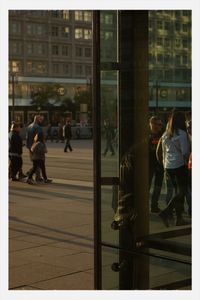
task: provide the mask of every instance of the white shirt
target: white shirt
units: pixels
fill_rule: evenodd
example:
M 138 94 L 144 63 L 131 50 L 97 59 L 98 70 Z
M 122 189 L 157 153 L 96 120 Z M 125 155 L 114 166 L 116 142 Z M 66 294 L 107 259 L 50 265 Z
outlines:
M 168 136 L 165 131 L 162 137 L 162 141 L 163 159 L 163 165 L 165 169 L 173 169 L 178 168 L 186 164 L 186 159 L 189 155 L 189 144 L 188 137 L 186 132 L 180 129 L 178 129 L 178 134 L 174 133 L 172 137 L 170 139 Z

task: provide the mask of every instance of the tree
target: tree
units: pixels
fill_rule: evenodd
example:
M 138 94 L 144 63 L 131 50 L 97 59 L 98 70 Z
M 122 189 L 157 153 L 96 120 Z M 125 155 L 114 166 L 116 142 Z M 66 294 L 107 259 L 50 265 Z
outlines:
M 53 99 L 55 102 L 56 103 L 60 102 L 60 97 L 59 88 L 61 88 L 61 85 L 57 84 L 53 84 L 55 85 L 43 85 L 38 87 L 37 91 L 33 91 L 31 94 L 31 105 L 35 106 L 36 108 L 40 107 L 41 108 L 46 107 L 50 104 L 49 101 L 49 100 Z
M 90 110 L 91 112 L 92 102 L 91 104 L 92 100 L 92 99 L 90 90 L 77 90 L 75 93 L 74 98 L 76 105 L 78 105 L 80 108 L 80 104 L 87 104 L 89 112 Z

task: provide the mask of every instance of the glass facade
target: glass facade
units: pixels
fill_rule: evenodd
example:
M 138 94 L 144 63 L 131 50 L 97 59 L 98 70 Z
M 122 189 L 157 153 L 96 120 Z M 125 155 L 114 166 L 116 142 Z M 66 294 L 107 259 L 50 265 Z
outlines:
M 100 88 L 100 97 L 99 102 L 100 118 L 96 134 L 100 134 L 100 143 L 101 147 L 97 149 L 97 163 L 99 167 L 98 183 L 101 186 L 97 200 L 101 208 L 96 212 L 99 217 L 99 226 L 97 247 L 98 251 L 97 266 L 99 273 L 97 284 L 98 288 L 111 290 L 126 289 L 137 289 L 141 290 L 152 289 L 162 290 L 191 289 L 191 197 L 188 193 L 182 200 L 181 214 L 186 222 L 180 222 L 174 209 L 168 224 L 164 222 L 160 214 L 178 193 L 162 166 L 160 172 L 152 171 L 151 158 L 151 138 L 152 130 L 149 121 L 152 115 L 156 115 L 159 121 L 160 131 L 165 132 L 167 121 L 172 109 L 181 109 L 190 119 L 191 109 L 191 11 L 179 11 L 127 11 L 123 12 L 111 11 L 101 11 L 99 16 L 100 60 L 99 78 Z M 154 155 L 157 145 L 158 139 L 153 141 Z

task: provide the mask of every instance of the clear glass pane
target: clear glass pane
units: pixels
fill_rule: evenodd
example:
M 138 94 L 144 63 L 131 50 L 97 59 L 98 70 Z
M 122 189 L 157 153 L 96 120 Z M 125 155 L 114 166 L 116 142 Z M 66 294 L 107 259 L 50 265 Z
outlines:
M 114 245 L 118 245 L 119 243 L 119 232 L 111 228 L 111 224 L 115 213 L 116 211 L 118 195 L 118 188 L 117 184 L 112 186 L 102 186 L 101 193 L 101 213 L 102 217 L 101 222 L 101 226 L 102 242 L 105 242 Z
M 118 82 L 118 71 L 102 71 L 101 74 L 101 133 L 102 131 L 101 140 L 101 151 L 102 155 L 101 160 L 101 177 L 118 177 L 119 169 L 118 143 Z
M 116 62 L 118 58 L 117 57 L 117 40 L 118 42 L 117 35 L 117 11 L 101 11 L 100 14 L 101 29 L 100 34 L 101 58 L 101 62 Z

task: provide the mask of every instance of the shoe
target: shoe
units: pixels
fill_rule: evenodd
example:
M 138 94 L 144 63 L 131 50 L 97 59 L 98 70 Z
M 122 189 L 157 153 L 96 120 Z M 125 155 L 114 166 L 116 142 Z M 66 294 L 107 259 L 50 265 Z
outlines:
M 53 181 L 51 179 L 48 179 L 44 180 L 44 183 L 51 183 Z
M 27 177 L 25 174 L 23 174 L 19 176 L 19 180 L 21 180 Z
M 167 215 L 163 213 L 163 212 L 162 210 L 159 214 L 159 216 L 162 220 L 164 225 L 167 227 L 169 227 L 169 224 Z
M 66 150 L 64 150 L 64 152 L 69 152 Z
M 160 213 L 162 211 L 157 207 L 152 207 L 151 209 L 151 213 Z
M 40 183 L 44 181 L 42 177 L 38 178 L 37 178 L 34 180 L 38 183 Z
M 31 184 L 31 185 L 35 184 L 32 179 L 29 179 L 29 177 L 26 181 L 26 183 Z

